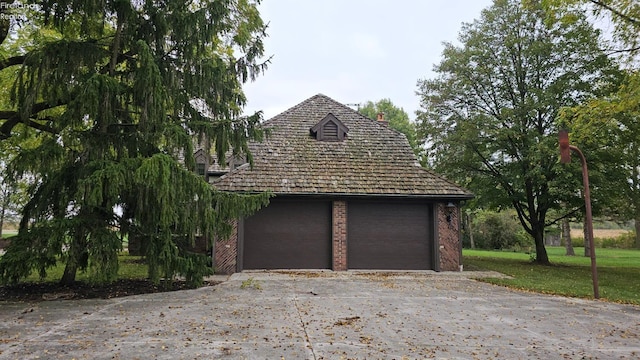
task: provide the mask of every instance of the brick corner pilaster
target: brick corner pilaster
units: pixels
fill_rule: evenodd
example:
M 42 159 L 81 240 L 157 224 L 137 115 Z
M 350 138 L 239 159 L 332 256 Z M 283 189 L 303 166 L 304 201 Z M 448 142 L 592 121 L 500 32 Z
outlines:
M 238 248 L 238 221 L 233 219 L 232 224 L 233 227 L 231 236 L 226 239 L 218 239 L 215 243 L 215 249 L 214 253 L 215 261 L 215 272 L 218 274 L 231 274 L 236 272 Z
M 332 240 L 333 258 L 332 267 L 334 271 L 347 271 L 347 205 L 346 201 L 333 201 L 332 220 Z
M 445 203 L 439 203 L 437 206 L 438 240 L 439 248 L 439 263 L 441 271 L 459 271 L 461 263 L 461 245 L 459 229 L 460 229 L 459 214 L 458 204 L 454 209 L 447 208 Z

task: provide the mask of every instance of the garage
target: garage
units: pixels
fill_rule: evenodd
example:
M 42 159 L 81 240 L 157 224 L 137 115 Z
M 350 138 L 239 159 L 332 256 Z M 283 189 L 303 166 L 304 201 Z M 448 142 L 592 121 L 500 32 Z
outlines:
M 402 202 L 350 201 L 347 208 L 347 232 L 348 236 L 347 247 L 348 269 L 422 270 L 433 269 L 433 216 L 432 205 L 419 202 Z
M 272 199 L 269 205 L 244 221 L 244 237 L 242 253 L 242 269 L 330 269 L 332 257 L 331 248 L 331 202 L 319 200 L 300 200 Z
M 228 239 L 215 239 L 214 261 L 217 273 L 232 273 L 246 269 L 331 269 L 335 271 L 355 269 L 459 271 L 461 263 L 460 204 L 464 201 L 473 198 L 473 194 L 431 170 L 421 167 L 406 137 L 389 126 L 381 112 L 376 119 L 369 119 L 350 107 L 319 93 L 261 124 L 271 133 L 264 141 L 252 141 L 247 145 L 254 162 L 235 166 L 235 161 L 211 184 L 219 191 L 240 194 L 271 193 L 273 197 L 270 205 L 251 217 L 232 220 L 233 231 Z M 210 174 L 221 169 L 209 167 Z

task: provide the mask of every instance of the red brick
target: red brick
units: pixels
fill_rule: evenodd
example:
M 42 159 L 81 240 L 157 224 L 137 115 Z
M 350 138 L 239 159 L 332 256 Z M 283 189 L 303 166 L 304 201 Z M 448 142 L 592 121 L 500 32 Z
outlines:
M 461 262 L 460 256 L 461 250 L 461 244 L 459 234 L 459 216 L 457 207 L 452 211 L 446 207 L 445 203 L 440 203 L 436 206 L 438 229 L 438 242 L 440 247 L 439 252 L 439 262 L 441 271 L 459 271 Z M 450 221 L 447 221 L 447 217 L 450 213 Z
M 333 201 L 332 222 L 332 237 L 333 259 L 332 267 L 334 271 L 347 271 L 347 205 L 346 201 Z
M 238 240 L 237 233 L 238 221 L 234 220 L 232 223 L 233 228 L 231 236 L 227 239 L 218 239 L 215 243 L 215 272 L 219 274 L 231 274 L 236 272 L 237 266 Z

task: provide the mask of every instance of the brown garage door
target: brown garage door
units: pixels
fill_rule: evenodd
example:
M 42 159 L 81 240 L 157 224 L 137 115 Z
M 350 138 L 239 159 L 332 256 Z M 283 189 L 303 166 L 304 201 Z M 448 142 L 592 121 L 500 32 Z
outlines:
M 348 261 L 347 266 L 351 269 L 395 269 L 416 270 L 433 269 L 433 258 L 432 205 L 421 203 L 385 202 L 372 202 L 361 201 L 348 203 L 348 227 L 347 231 Z
M 267 207 L 245 220 L 244 225 L 243 260 L 242 269 L 327 269 L 331 267 L 331 201 L 308 201 L 273 199 Z

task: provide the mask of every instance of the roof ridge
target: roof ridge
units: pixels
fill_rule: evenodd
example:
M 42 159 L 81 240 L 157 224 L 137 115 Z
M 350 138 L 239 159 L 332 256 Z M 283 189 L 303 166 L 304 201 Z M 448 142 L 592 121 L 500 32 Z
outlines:
M 303 106 L 305 106 L 314 99 L 316 98 L 323 97 L 327 99 L 331 100 L 337 103 L 336 101 L 325 95 L 320 93 L 317 94 L 312 96 L 293 106 L 288 108 L 285 110 L 277 114 L 266 120 L 263 124 L 267 124 L 267 123 L 271 122 L 271 120 L 275 119 L 294 111 Z
M 444 177 L 417 165 L 417 159 L 405 135 L 385 124 L 361 114 L 357 109 L 339 102 L 325 94 L 317 93 L 264 122 L 264 126 L 273 128 L 272 134 L 261 142 L 250 141 L 249 146 L 254 158 L 253 166 L 243 165 L 221 177 L 214 185 L 217 189 L 232 191 L 269 191 L 279 194 L 339 194 L 348 195 L 430 197 L 447 198 L 472 198 L 472 194 Z M 308 131 L 329 113 L 350 129 L 347 141 L 335 142 L 317 141 Z
M 322 99 L 330 102 L 334 105 L 338 106 L 373 122 L 378 122 L 375 120 L 367 117 L 357 111 L 346 105 L 322 93 L 318 93 L 287 109 L 281 112 L 266 120 L 265 123 L 266 123 L 274 119 L 298 109 L 299 108 L 305 106 L 314 100 L 318 99 Z

